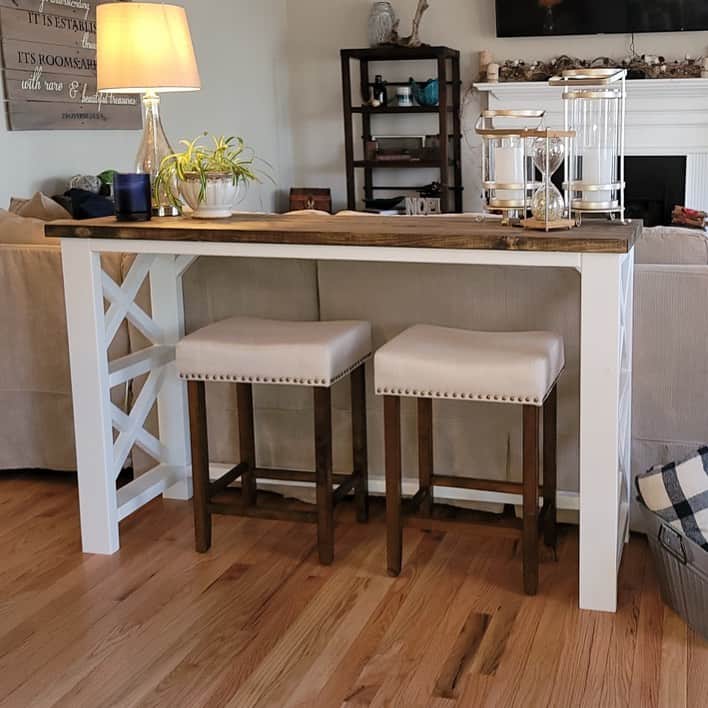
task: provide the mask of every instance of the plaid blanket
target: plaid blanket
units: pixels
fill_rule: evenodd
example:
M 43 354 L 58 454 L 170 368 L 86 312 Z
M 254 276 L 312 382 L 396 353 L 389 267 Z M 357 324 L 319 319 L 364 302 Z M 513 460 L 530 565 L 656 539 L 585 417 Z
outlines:
M 655 513 L 670 525 L 708 551 L 708 446 L 699 449 L 696 454 L 683 462 L 654 467 L 644 474 L 637 477 L 636 484 L 640 499 L 648 509 Z

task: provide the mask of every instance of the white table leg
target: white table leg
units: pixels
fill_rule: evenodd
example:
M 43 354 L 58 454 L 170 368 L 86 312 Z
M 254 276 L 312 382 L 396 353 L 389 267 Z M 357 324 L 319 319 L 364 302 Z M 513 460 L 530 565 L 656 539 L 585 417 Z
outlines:
M 171 362 L 166 366 L 165 377 L 158 399 L 158 411 L 160 439 L 165 447 L 166 458 L 164 462 L 168 465 L 180 469 L 178 483 L 165 490 L 163 496 L 170 499 L 187 500 L 192 498 L 191 457 L 189 438 L 188 413 L 186 386 L 177 376 L 175 364 Z M 163 331 L 163 344 L 174 346 L 178 343 L 184 332 L 182 281 L 180 266 L 176 257 L 169 255 L 157 256 L 150 271 L 152 318 Z
M 617 576 L 628 523 L 629 448 L 631 431 L 631 347 L 629 339 L 632 331 L 631 293 L 633 254 L 627 256 L 587 254 L 582 261 L 580 474 L 580 607 L 589 610 L 615 612 L 617 607 Z
M 116 486 L 113 472 L 113 445 L 105 320 L 100 255 L 91 251 L 89 242 L 81 239 L 63 239 L 62 253 L 73 398 L 80 506 L 82 546 L 85 553 L 112 554 L 119 549 L 119 539 Z

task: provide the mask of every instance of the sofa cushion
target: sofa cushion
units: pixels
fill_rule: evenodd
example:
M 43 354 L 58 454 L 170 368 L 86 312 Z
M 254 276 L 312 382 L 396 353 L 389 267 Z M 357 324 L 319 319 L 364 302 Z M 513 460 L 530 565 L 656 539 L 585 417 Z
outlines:
M 50 221 L 62 219 L 71 219 L 72 217 L 69 212 L 51 198 L 37 191 L 31 199 L 25 200 L 14 198 L 11 201 L 11 211 L 19 216 L 39 219 L 43 221 Z
M 636 263 L 641 264 L 672 265 L 708 265 L 708 238 L 704 232 L 699 230 L 676 227 L 654 227 L 644 229 L 642 236 L 636 247 Z
M 23 217 L 4 210 L 0 209 L 0 243 L 5 244 L 26 244 L 49 245 L 57 245 L 59 240 L 55 239 L 44 238 L 44 222 L 38 219 Z

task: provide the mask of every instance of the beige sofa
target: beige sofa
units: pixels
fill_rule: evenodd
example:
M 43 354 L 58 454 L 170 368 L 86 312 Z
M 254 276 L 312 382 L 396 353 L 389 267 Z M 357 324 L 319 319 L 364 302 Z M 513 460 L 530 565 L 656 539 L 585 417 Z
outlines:
M 548 328 L 563 334 L 567 345 L 567 368 L 560 385 L 559 487 L 572 495 L 578 490 L 579 356 L 579 275 L 573 271 L 476 267 L 200 258 L 185 276 L 186 331 L 234 314 L 297 319 L 363 318 L 373 321 L 376 347 L 415 321 L 482 329 Z M 705 350 L 708 339 L 708 242 L 702 233 L 677 229 L 648 229 L 637 249 L 634 420 L 634 472 L 680 455 L 708 437 L 708 412 L 703 403 L 708 364 Z M 7 415 L 1 434 L 0 468 L 27 467 L 72 468 L 70 396 L 59 254 L 56 247 L 16 244 L 0 249 L 0 294 L 6 330 L 18 333 L 4 344 L 7 353 L 0 360 L 0 391 L 5 411 L 20 411 L 21 415 Z M 440 402 L 437 411 L 436 465 L 452 474 L 518 479 L 520 475 L 521 424 L 513 409 L 458 402 Z M 304 389 L 256 388 L 258 457 L 262 466 L 311 469 L 311 398 Z M 228 385 L 209 387 L 211 459 L 226 463 L 236 459 L 234 393 Z M 346 381 L 335 389 L 336 467 L 344 471 L 349 464 L 349 402 Z M 369 425 L 371 477 L 382 478 L 383 460 L 381 400 L 374 396 L 369 372 Z M 405 466 L 411 474 L 415 467 L 414 410 L 404 405 Z M 113 356 L 146 346 L 138 334 L 131 332 L 129 341 L 121 335 L 114 344 Z M 108 264 L 117 279 L 126 272 L 131 260 L 125 257 L 117 274 L 115 261 Z M 136 467 L 144 469 L 148 462 L 136 453 Z M 46 332 L 51 332 L 54 345 L 48 346 Z M 18 365 L 24 376 L 13 375 Z
M 59 245 L 43 238 L 43 220 L 25 218 L 0 209 L 0 470 L 34 468 L 61 470 L 75 470 L 75 456 L 69 361 L 68 356 L 61 257 Z M 123 327 L 119 332 L 110 350 L 111 358 L 128 354 L 127 328 Z M 104 259 L 104 269 L 117 280 L 121 279 L 120 258 L 116 256 Z M 125 396 L 116 390 L 114 402 L 125 407 Z

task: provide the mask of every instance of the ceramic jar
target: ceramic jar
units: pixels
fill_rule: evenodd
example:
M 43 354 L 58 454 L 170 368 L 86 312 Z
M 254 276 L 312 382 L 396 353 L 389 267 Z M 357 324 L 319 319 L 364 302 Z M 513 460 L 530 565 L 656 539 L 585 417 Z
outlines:
M 371 47 L 376 47 L 391 41 L 393 31 L 396 24 L 396 16 L 391 2 L 375 2 L 372 7 L 368 22 L 368 34 L 369 42 Z

